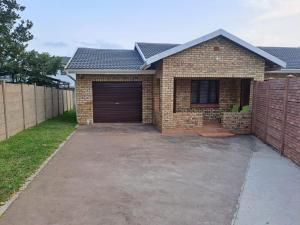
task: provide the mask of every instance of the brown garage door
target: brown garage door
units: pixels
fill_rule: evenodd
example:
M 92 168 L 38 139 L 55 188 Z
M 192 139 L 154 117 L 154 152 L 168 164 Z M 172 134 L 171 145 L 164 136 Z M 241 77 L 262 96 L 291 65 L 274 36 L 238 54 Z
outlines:
M 93 82 L 93 107 L 94 121 L 95 123 L 108 122 L 142 122 L 142 86 L 141 82 Z

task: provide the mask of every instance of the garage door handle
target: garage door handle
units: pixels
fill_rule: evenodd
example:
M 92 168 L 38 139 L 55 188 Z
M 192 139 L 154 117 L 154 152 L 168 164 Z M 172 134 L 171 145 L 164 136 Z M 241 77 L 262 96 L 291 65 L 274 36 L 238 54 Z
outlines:
M 121 103 L 117 102 L 115 102 L 116 105 L 117 103 L 117 105 Z

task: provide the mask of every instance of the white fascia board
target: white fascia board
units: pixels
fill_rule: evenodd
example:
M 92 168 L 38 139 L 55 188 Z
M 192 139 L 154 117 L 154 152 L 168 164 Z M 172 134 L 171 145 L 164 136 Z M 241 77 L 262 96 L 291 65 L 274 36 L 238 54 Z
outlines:
M 146 61 L 146 59 L 138 44 L 136 41 L 135 46 L 135 47 L 140 55 L 144 62 Z
M 280 69 L 282 70 L 267 71 L 264 72 L 267 73 L 274 73 L 283 74 L 296 73 L 300 73 L 300 69 Z
M 137 75 L 144 74 L 155 74 L 155 70 L 121 70 L 113 69 L 115 70 L 103 69 L 66 69 L 67 73 L 84 74 L 100 74 L 98 75 L 107 74 L 116 74 L 129 75 L 133 74 Z
M 145 63 L 146 65 L 143 66 L 143 68 L 149 65 L 162 59 L 182 51 L 209 40 L 219 36 L 222 36 L 228 39 L 245 48 L 278 65 L 285 68 L 286 67 L 286 63 L 278 58 L 250 44 L 231 34 L 222 29 L 220 29 L 194 40 L 190 41 L 186 43 L 165 51 L 163 52 L 148 58 Z

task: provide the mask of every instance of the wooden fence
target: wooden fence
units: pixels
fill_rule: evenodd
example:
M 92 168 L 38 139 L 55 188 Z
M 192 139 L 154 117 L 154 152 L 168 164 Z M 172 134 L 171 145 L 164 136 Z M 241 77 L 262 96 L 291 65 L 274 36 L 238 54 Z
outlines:
M 281 153 L 300 165 L 300 78 L 288 78 L 284 79 L 277 79 L 254 83 L 254 91 L 252 117 L 252 131 L 254 134 L 265 142 L 273 146 Z
M 62 113 L 71 109 L 74 107 L 73 90 L 67 90 L 50 87 L 32 85 L 22 84 L 13 84 L 0 81 L 0 140 L 5 139 L 25 129 L 33 126 L 47 119 L 57 116 Z

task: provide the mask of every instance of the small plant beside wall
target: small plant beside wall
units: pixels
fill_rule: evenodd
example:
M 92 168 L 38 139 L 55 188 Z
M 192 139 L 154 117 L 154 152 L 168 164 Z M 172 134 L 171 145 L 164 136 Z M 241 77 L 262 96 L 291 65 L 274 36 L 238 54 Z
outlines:
M 241 112 L 248 113 L 250 112 L 250 108 L 249 105 L 243 106 L 241 109 L 241 107 L 237 105 L 233 105 L 230 110 L 230 112 L 235 112 L 233 113 Z
M 233 105 L 228 112 L 223 112 L 222 119 L 222 126 L 227 129 L 228 129 L 237 134 L 250 134 L 251 132 L 251 111 L 249 106 L 244 106 L 241 108 L 237 105 Z

